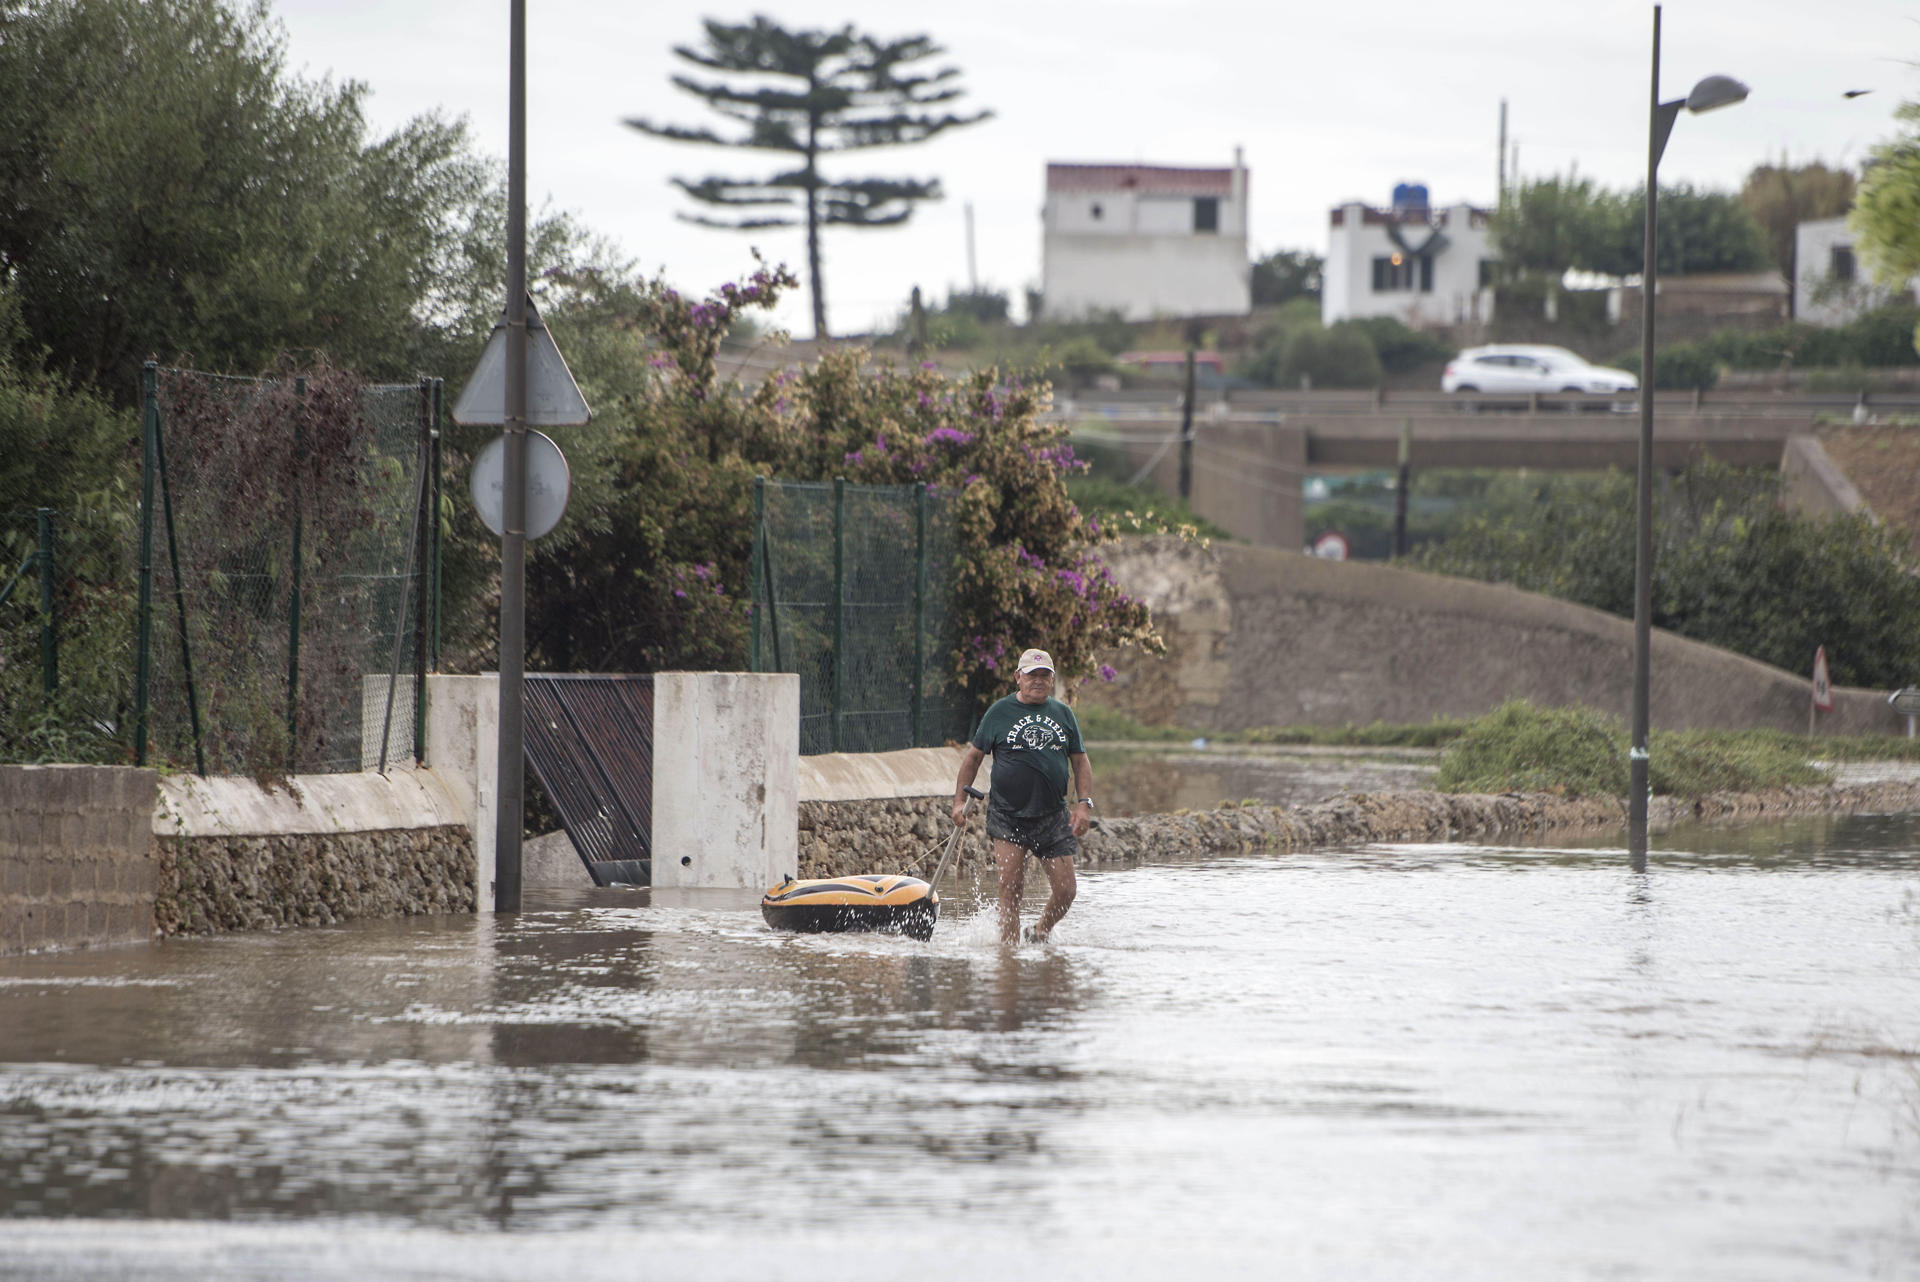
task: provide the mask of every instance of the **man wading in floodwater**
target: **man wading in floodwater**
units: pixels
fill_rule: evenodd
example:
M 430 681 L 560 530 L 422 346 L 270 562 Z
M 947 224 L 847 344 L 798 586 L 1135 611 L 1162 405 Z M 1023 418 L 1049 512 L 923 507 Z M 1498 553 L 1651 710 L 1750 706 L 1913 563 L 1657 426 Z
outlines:
M 1004 942 L 1017 942 L 1027 852 L 1037 857 L 1050 884 L 1050 897 L 1027 939 L 1042 942 L 1071 906 L 1077 890 L 1074 863 L 1079 838 L 1088 830 L 1093 808 L 1090 765 L 1072 709 L 1052 697 L 1055 674 L 1049 654 L 1032 648 L 1020 655 L 1016 693 L 996 701 L 986 712 L 961 762 L 952 809 L 955 825 L 963 823 L 967 789 L 974 781 L 982 761 L 990 751 L 994 758 L 985 828 L 993 842 L 999 880 L 999 926 Z M 1075 801 L 1067 806 L 1067 789 L 1071 779 Z

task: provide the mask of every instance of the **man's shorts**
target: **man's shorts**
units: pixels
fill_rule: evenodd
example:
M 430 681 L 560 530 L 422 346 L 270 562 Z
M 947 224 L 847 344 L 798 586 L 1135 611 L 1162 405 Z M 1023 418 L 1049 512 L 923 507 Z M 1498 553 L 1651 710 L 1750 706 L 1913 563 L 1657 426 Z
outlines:
M 1076 855 L 1079 849 L 1078 840 L 1072 833 L 1070 814 L 1064 807 L 1044 816 L 1032 817 L 1010 815 L 988 806 L 986 828 L 989 838 L 1006 841 L 1029 851 L 1042 860 Z

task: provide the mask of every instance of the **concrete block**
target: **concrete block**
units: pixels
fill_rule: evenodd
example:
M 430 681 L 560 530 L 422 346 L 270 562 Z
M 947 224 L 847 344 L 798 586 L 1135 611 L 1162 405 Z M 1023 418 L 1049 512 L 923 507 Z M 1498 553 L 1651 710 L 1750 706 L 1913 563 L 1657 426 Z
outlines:
M 28 892 L 28 859 L 21 853 L 0 856 L 0 898 L 13 899 L 24 899 Z
M 654 677 L 653 885 L 662 888 L 762 888 L 797 866 L 799 684 L 794 674 L 662 673 Z
M 62 904 L 72 898 L 74 891 L 73 865 L 75 860 L 71 857 L 52 860 L 48 872 L 48 882 L 47 895 L 51 901 Z
M 28 859 L 26 863 L 27 881 L 25 894 L 30 900 L 43 901 L 48 897 L 50 886 L 51 864 L 46 857 Z

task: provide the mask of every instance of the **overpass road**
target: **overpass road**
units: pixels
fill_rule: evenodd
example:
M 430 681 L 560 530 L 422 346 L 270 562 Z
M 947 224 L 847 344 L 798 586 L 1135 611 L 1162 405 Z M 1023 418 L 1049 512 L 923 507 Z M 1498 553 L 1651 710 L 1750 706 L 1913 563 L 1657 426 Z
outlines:
M 1212 400 L 1195 398 L 1190 496 L 1195 512 L 1256 543 L 1297 548 L 1303 535 L 1302 483 L 1309 472 L 1386 468 L 1397 464 L 1402 431 L 1410 435 L 1410 464 L 1415 468 L 1633 469 L 1637 459 L 1639 416 L 1636 399 L 1599 396 L 1496 396 L 1332 391 L 1234 393 Z M 1920 396 L 1668 392 L 1655 399 L 1654 460 L 1657 467 L 1676 470 L 1703 456 L 1747 467 L 1780 467 L 1789 439 L 1811 433 L 1821 421 L 1847 421 L 1857 417 L 1920 414 Z M 1178 492 L 1181 416 L 1178 396 L 1137 392 L 1088 395 L 1056 401 L 1055 415 L 1074 424 L 1075 437 L 1121 449 L 1136 469 L 1168 493 Z

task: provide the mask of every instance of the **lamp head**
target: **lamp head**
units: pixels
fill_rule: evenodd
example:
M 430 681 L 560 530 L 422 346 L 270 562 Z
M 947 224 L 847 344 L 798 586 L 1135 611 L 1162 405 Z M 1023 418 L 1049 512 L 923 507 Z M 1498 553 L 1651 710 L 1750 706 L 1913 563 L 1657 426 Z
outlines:
M 1701 79 L 1693 88 L 1685 100 L 1685 107 L 1692 113 L 1698 114 L 1735 104 L 1745 99 L 1750 92 L 1747 85 L 1729 76 L 1715 74 Z

